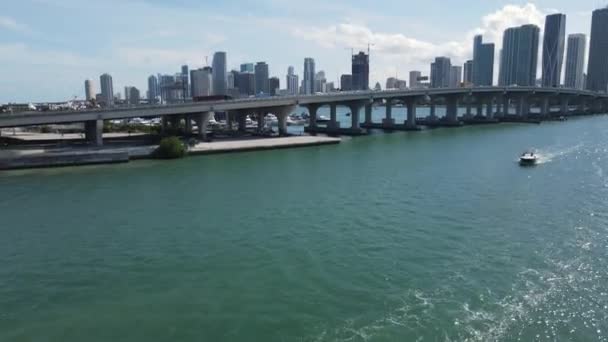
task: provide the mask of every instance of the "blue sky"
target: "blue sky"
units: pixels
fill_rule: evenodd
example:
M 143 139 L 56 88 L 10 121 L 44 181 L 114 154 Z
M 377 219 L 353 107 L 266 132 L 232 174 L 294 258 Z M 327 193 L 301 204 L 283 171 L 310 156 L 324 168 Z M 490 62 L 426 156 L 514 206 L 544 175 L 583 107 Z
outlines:
M 325 70 L 329 81 L 336 81 L 340 74 L 350 72 L 349 49 L 365 49 L 368 42 L 373 44 L 370 80 L 384 84 L 386 77 L 396 75 L 405 79 L 409 70 L 420 70 L 427 74 L 433 56 L 448 55 L 455 65 L 471 58 L 472 34 L 484 33 L 485 40 L 495 42 L 500 47 L 502 32 L 506 27 L 534 22 L 543 28 L 545 14 L 557 11 L 567 14 L 567 33 L 589 33 L 591 11 L 600 5 L 596 0 L 506 1 L 491 0 L 467 1 L 428 0 L 424 1 L 398 0 L 375 1 L 351 0 L 259 0 L 255 1 L 237 0 L 207 1 L 175 0 L 3 0 L 0 9 L 0 103 L 66 100 L 75 97 L 84 98 L 84 80 L 91 77 L 98 86 L 99 75 L 106 72 L 113 75 L 115 92 L 126 86 L 136 86 L 145 94 L 147 75 L 159 73 L 176 73 L 183 63 L 193 68 L 205 66 L 205 56 L 209 56 L 209 64 L 214 51 L 222 50 L 228 53 L 229 69 L 245 62 L 268 61 L 272 75 L 280 77 L 283 86 L 287 67 L 292 64 L 301 76 L 304 57 L 315 57 L 317 70 Z

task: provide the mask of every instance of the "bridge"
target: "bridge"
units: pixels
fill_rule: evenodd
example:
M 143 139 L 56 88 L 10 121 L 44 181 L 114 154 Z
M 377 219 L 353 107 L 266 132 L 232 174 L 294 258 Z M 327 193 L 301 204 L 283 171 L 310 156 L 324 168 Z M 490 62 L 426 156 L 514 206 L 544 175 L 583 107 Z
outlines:
M 477 87 L 473 88 L 451 88 L 345 92 L 300 96 L 287 96 L 260 98 L 251 98 L 205 102 L 195 102 L 171 105 L 159 105 L 87 110 L 82 111 L 30 112 L 0 115 L 0 128 L 72 123 L 84 123 L 86 140 L 95 145 L 102 145 L 103 122 L 107 120 L 154 117 L 161 117 L 163 130 L 170 124 L 175 125 L 178 119 L 185 118 L 187 133 L 191 133 L 193 120 L 197 125 L 199 138 L 205 138 L 209 120 L 213 112 L 227 112 L 229 128 L 235 120 L 239 130 L 245 130 L 247 114 L 258 118 L 261 128 L 265 114 L 272 113 L 278 117 L 280 135 L 287 134 L 286 118 L 299 105 L 307 108 L 311 117 L 306 132 L 342 135 L 363 135 L 366 128 L 378 128 L 390 130 L 417 130 L 421 126 L 458 126 L 469 123 L 492 123 L 502 121 L 525 121 L 531 119 L 540 120 L 557 116 L 602 113 L 608 112 L 608 94 L 573 89 L 528 87 Z M 336 115 L 338 106 L 345 106 L 351 111 L 351 122 L 345 127 L 341 127 Z M 398 124 L 392 116 L 392 108 L 398 104 L 407 108 L 407 120 Z M 330 119 L 326 126 L 317 125 L 317 111 L 324 106 L 330 106 Z M 372 122 L 372 108 L 379 103 L 386 107 L 386 114 L 381 123 Z M 425 119 L 416 118 L 416 111 L 418 106 L 429 106 L 431 115 Z M 446 117 L 438 118 L 435 112 L 437 105 L 446 105 Z M 465 109 L 465 114 L 459 116 L 459 109 Z M 364 121 L 360 121 L 362 109 L 364 113 Z M 511 113 L 511 108 L 515 108 L 515 113 Z M 552 109 L 557 106 L 558 112 Z

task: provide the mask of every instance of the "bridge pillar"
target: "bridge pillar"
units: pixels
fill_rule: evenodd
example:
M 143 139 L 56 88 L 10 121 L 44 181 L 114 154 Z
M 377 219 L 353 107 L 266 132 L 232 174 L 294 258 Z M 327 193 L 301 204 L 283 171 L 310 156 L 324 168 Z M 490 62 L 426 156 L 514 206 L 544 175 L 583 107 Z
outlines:
M 560 99 L 560 114 L 565 116 L 569 114 L 569 100 L 567 96 L 563 96 L 562 94 L 562 97 Z
M 102 136 L 103 130 L 103 120 L 99 119 L 98 120 L 86 121 L 85 124 L 85 138 L 87 142 L 95 146 L 103 146 L 103 140 Z
M 363 121 L 367 124 L 371 124 L 373 123 L 372 114 L 373 108 L 373 104 L 371 103 L 366 103 L 364 109 L 365 107 L 365 121 Z
M 450 96 L 446 97 L 446 116 L 448 121 L 454 123 L 458 121 L 458 97 L 456 96 Z
M 247 112 L 243 111 L 241 112 L 237 112 L 236 114 L 238 122 L 238 131 L 242 132 L 246 132 L 246 126 Z
M 266 111 L 262 109 L 261 109 L 256 112 L 257 128 L 258 133 L 264 132 L 263 131 L 265 127 L 265 121 Z
M 436 106 L 432 99 L 431 98 L 430 107 L 430 118 L 432 121 L 436 121 L 437 119 L 436 110 Z
M 551 115 L 550 110 L 550 100 L 549 96 L 545 96 L 541 98 L 541 105 L 540 112 L 541 116 L 545 117 L 549 117 Z
M 405 123 L 406 127 L 409 128 L 416 128 L 416 115 L 417 103 L 416 98 L 408 98 L 404 101 L 406 101 L 407 113 L 407 119 Z
M 234 113 L 230 111 L 226 111 L 225 113 L 226 119 L 227 129 L 230 131 L 234 130 L 233 129 Z
M 484 116 L 483 111 L 484 104 L 486 100 L 485 99 L 484 97 L 478 96 L 476 98 L 476 116 L 478 117 L 482 117 Z
M 287 106 L 283 107 L 279 107 L 275 109 L 273 109 L 274 113 L 277 117 L 278 121 L 278 125 L 279 135 L 282 136 L 286 136 L 288 135 L 287 126 L 287 116 L 292 113 L 293 113 L 296 108 L 295 106 Z
M 517 116 L 523 117 L 527 117 L 529 113 L 529 104 L 528 99 L 527 97 L 522 95 L 518 98 L 518 102 L 517 106 L 516 111 Z
M 354 130 L 360 130 L 359 122 L 359 118 L 360 110 L 363 105 L 359 102 L 353 102 L 348 104 L 351 111 L 351 129 Z
M 382 121 L 382 125 L 385 127 L 390 127 L 394 125 L 395 121 L 392 117 L 392 99 L 386 99 L 386 115 L 384 119 Z M 371 110 L 370 111 L 370 124 L 371 122 Z M 371 104 L 369 104 L 370 108 L 371 109 Z M 367 110 L 367 105 L 366 108 Z
M 490 119 L 492 119 L 494 116 L 494 100 L 496 100 L 492 97 L 489 97 L 487 101 L 486 108 L 486 117 Z
M 587 114 L 587 101 L 585 98 L 581 97 L 580 98 L 579 104 L 578 106 L 578 110 L 579 114 Z
M 195 121 L 198 128 L 198 138 L 204 141 L 205 140 L 207 139 L 207 134 L 208 124 L 212 114 L 212 112 L 202 112 L 204 113 L 195 114 Z
M 337 120 L 337 104 L 333 103 L 334 104 L 330 104 L 330 121 L 328 125 L 328 128 L 333 129 L 339 129 L 340 126 L 338 121 Z
M 592 112 L 595 114 L 600 114 L 602 111 L 602 107 L 601 100 L 597 99 L 594 99 L 591 106 L 592 106 Z
M 309 114 L 309 127 L 312 128 L 316 128 L 317 126 L 317 113 L 318 109 L 320 106 L 316 104 L 309 104 L 311 105 L 307 105 L 307 107 Z
M 177 131 L 179 128 L 180 121 L 178 116 L 176 115 L 171 115 L 169 118 L 169 123 L 170 121 L 171 128 Z
M 185 136 L 189 136 L 192 135 L 192 124 L 191 117 L 188 115 L 184 115 L 185 127 Z
M 162 116 L 161 119 L 161 135 L 165 135 L 167 132 L 168 124 L 168 120 L 167 116 Z
M 469 118 L 472 116 L 472 101 L 473 101 L 471 96 L 470 95 L 467 99 L 466 104 L 466 117 Z

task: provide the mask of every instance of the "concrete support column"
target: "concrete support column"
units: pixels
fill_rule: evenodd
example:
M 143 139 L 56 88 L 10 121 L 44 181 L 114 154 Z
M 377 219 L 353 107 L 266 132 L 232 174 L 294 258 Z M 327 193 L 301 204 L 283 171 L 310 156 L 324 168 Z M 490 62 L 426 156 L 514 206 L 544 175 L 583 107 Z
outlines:
M 371 103 L 367 103 L 365 106 L 365 123 L 368 124 L 372 124 L 373 121 L 372 116 L 373 104 Z
M 103 140 L 102 136 L 103 132 L 103 120 L 97 119 L 99 120 L 85 121 L 85 138 L 87 142 L 95 146 L 103 146 Z
M 246 112 L 240 112 L 237 114 L 238 122 L 238 130 L 241 132 L 246 132 L 246 122 L 247 116 Z
M 432 121 L 436 121 L 437 119 L 436 110 L 436 106 L 432 100 L 431 99 L 430 108 L 430 117 Z
M 526 96 L 520 96 L 518 99 L 517 109 L 516 112 L 518 116 L 523 117 L 527 116 L 529 113 L 529 107 L 528 100 Z
M 189 136 L 192 135 L 192 123 L 191 119 L 189 115 L 184 115 L 185 127 L 185 136 Z
M 231 111 L 226 111 L 225 113 L 226 117 L 227 129 L 232 132 L 233 128 L 234 113 L 230 112 Z
M 481 117 L 485 114 L 483 114 L 483 110 L 485 99 L 484 97 L 478 96 L 476 99 L 476 115 L 477 117 Z
M 586 114 L 587 110 L 587 103 L 586 99 L 582 98 L 580 98 L 579 107 L 578 105 L 578 110 L 580 114 Z
M 258 110 L 256 114 L 257 124 L 257 128 L 258 132 L 262 132 L 264 130 L 265 126 L 265 121 L 266 111 L 264 110 Z
M 360 108 L 363 106 L 359 103 L 353 103 L 349 105 L 349 106 L 351 110 L 351 129 L 356 130 L 360 130 L 359 121 Z
M 386 99 L 386 115 L 384 119 L 382 121 L 383 126 L 388 127 L 395 125 L 395 121 L 392 117 L 392 99 Z M 370 117 L 371 115 L 371 110 L 370 112 Z M 367 105 L 366 108 L 367 110 Z
M 172 129 L 177 130 L 179 127 L 179 117 L 175 115 L 171 115 L 169 118 L 169 121 Z
M 547 117 L 550 116 L 550 100 L 548 96 L 544 96 L 541 100 L 541 106 L 540 110 L 541 116 Z
M 338 129 L 339 127 L 339 123 L 337 120 L 337 104 L 330 104 L 330 121 L 328 127 L 332 129 Z
M 277 117 L 278 121 L 278 125 L 279 135 L 282 136 L 286 136 L 288 135 L 287 126 L 287 116 L 294 112 L 296 108 L 295 106 L 288 106 L 284 107 L 280 107 L 274 110 L 274 113 Z
M 212 114 L 212 112 L 202 112 L 204 113 L 196 114 L 195 119 L 198 129 L 198 138 L 204 141 L 205 140 L 207 139 L 207 134 L 208 124 Z
M 312 128 L 316 128 L 317 126 L 317 120 L 316 122 L 317 116 L 317 111 L 319 107 L 318 105 L 308 105 L 307 107 L 309 114 L 309 127 Z
M 503 115 L 502 112 L 503 108 L 502 110 L 503 103 L 504 101 L 502 96 L 497 96 L 496 99 L 496 108 L 495 117 L 500 117 Z
M 472 113 L 472 97 L 469 96 L 466 102 L 466 115 L 467 117 L 471 117 Z
M 454 96 L 448 96 L 450 97 L 446 97 L 446 116 L 448 120 L 448 121 L 453 123 L 458 121 L 458 97 Z
M 486 116 L 489 120 L 490 119 L 494 117 L 494 112 L 493 108 L 494 98 L 490 98 L 492 97 L 486 99 Z
M 409 128 L 417 128 L 416 121 L 417 99 L 415 98 L 406 98 L 405 101 L 407 109 L 407 119 L 405 122 L 406 127 Z
M 563 95 L 560 99 L 560 114 L 565 116 L 569 114 L 569 101 L 568 97 L 564 96 Z
M 165 135 L 167 133 L 168 125 L 168 120 L 167 116 L 162 116 L 161 119 L 161 135 Z

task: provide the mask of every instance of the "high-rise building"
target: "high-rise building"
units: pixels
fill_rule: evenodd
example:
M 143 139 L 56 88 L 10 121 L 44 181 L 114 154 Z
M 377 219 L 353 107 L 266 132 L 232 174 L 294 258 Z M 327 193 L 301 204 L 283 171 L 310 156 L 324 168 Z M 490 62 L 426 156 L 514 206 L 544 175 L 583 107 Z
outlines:
M 158 102 L 158 97 L 160 96 L 159 92 L 159 88 L 157 76 L 152 75 L 148 77 L 148 101 L 150 104 L 154 104 Z
M 105 73 L 100 76 L 100 82 L 102 98 L 105 106 L 113 106 L 114 104 L 114 99 L 113 82 L 112 78 L 109 74 Z
M 325 93 L 326 91 L 326 85 L 327 81 L 326 79 L 325 72 L 322 70 L 315 74 L 314 89 L 314 91 L 317 92 Z
M 280 82 L 279 78 L 275 77 L 271 77 L 273 78 L 269 78 L 268 82 L 269 86 L 269 94 L 272 96 L 276 96 L 280 89 Z
M 535 86 L 537 71 L 539 38 L 540 30 L 538 26 L 534 25 L 525 25 L 508 29 L 504 32 L 503 41 L 503 48 L 501 54 L 499 85 L 504 86 L 514 85 L 523 86 Z
M 436 57 L 434 62 L 431 65 L 431 88 L 446 88 L 450 86 L 451 64 L 450 58 L 446 57 Z
M 561 82 L 561 74 L 563 62 L 565 42 L 565 38 L 566 16 L 563 14 L 554 14 L 546 16 L 544 33 L 543 48 L 542 73 L 542 87 L 559 87 Z
M 303 91 L 304 94 L 309 95 L 314 93 L 315 68 L 315 62 L 313 58 L 305 58 L 304 62 Z
M 254 64 L 252 63 L 244 63 L 240 65 L 240 72 L 249 72 L 253 73 L 254 71 Z
M 299 76 L 294 74 L 294 66 L 289 66 L 286 78 L 287 94 L 291 95 L 295 95 L 298 94 L 299 80 Z
M 256 86 L 255 90 L 256 94 L 262 93 L 267 95 L 270 94 L 269 81 L 269 67 L 267 63 L 263 62 L 258 62 L 255 66 L 255 78 Z
M 239 89 L 239 93 L 243 96 L 250 96 L 255 95 L 255 89 L 256 85 L 255 74 L 252 72 L 240 72 L 235 80 L 235 87 Z
M 226 52 L 216 52 L 213 57 L 212 65 L 213 95 L 227 95 L 227 59 Z
M 421 75 L 422 75 L 420 71 L 410 71 L 409 76 L 409 81 L 410 87 L 411 89 L 415 89 L 420 87 L 420 79 Z
M 474 51 L 472 75 L 472 83 L 478 86 L 490 86 L 493 84 L 494 70 L 494 61 L 495 47 L 493 43 L 483 43 L 483 39 L 481 35 L 477 35 L 474 39 Z
M 126 86 L 125 89 L 125 101 L 127 104 L 134 105 L 138 105 L 140 102 L 140 92 L 136 87 L 130 86 Z
M 584 64 L 586 44 L 586 36 L 583 34 L 572 34 L 568 36 L 567 53 L 566 60 L 565 79 L 564 84 L 566 88 L 575 89 L 584 89 Z
M 364 52 L 360 52 L 357 54 L 352 56 L 352 69 L 353 85 L 352 83 L 353 90 L 369 90 L 369 54 L 365 54 Z
M 385 89 L 394 89 L 396 88 L 396 84 L 398 80 L 396 77 L 389 77 L 388 79 L 387 77 Z
M 473 70 L 474 64 L 473 60 L 469 60 L 465 62 L 464 67 L 464 73 L 463 80 L 466 85 L 470 85 L 473 84 Z
M 349 91 L 353 90 L 353 88 L 352 84 L 353 80 L 352 75 L 348 74 L 342 74 L 340 78 L 340 87 L 342 91 Z
M 450 87 L 455 88 L 460 86 L 462 82 L 462 67 L 460 66 L 451 66 L 450 73 Z
M 191 94 L 192 98 L 199 97 L 211 96 L 213 94 L 212 67 L 206 67 L 196 70 L 191 70 L 190 74 L 191 88 Z
M 593 11 L 588 65 L 586 86 L 588 90 L 603 92 L 607 92 L 608 84 L 608 7 Z
M 86 80 L 85 81 L 85 99 L 88 101 L 94 100 L 96 95 L 95 91 L 93 81 L 89 79 L 88 79 Z
M 182 85 L 184 90 L 183 94 L 184 98 L 190 98 L 191 96 L 190 92 L 189 77 L 189 69 L 188 65 L 184 65 L 181 67 L 181 71 Z

